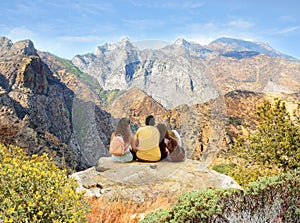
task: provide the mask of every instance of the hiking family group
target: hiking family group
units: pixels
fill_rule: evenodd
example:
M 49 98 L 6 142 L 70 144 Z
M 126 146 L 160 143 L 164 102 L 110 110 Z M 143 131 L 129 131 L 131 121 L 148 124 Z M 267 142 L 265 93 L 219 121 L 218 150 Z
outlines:
M 145 126 L 139 128 L 134 135 L 132 132 L 130 126 L 130 119 L 125 117 L 121 118 L 118 123 L 114 132 L 112 133 L 110 141 L 110 146 L 109 150 L 113 161 L 118 162 L 129 162 L 133 161 L 150 162 L 155 162 L 163 160 L 174 162 L 178 162 L 186 160 L 186 155 L 185 151 L 182 146 L 181 138 L 177 131 L 168 129 L 164 123 L 160 123 L 155 126 L 155 119 L 153 115 L 146 116 Z

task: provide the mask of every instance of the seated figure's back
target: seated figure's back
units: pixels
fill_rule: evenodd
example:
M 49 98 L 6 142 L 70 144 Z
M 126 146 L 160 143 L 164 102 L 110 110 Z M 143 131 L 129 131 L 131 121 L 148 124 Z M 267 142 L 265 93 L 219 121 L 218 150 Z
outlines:
M 136 154 L 137 158 L 143 161 L 159 161 L 161 157 L 161 155 L 159 145 L 160 134 L 157 128 L 153 126 L 146 126 L 138 129 L 135 136 L 136 139 L 138 144 L 137 152 Z

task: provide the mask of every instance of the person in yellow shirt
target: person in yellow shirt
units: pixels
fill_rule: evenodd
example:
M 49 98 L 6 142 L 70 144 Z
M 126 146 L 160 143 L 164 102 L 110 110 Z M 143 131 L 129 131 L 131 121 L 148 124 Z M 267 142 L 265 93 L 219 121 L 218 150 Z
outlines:
M 160 160 L 161 158 L 161 154 L 159 145 L 160 135 L 159 131 L 158 130 L 155 126 L 153 126 L 155 123 L 153 115 L 152 117 L 148 116 L 146 119 L 146 126 L 142 127 L 139 128 L 136 133 L 134 137 L 134 144 L 136 147 L 136 157 L 137 161 L 146 161 L 155 162 Z M 151 120 L 150 124 L 149 120 Z

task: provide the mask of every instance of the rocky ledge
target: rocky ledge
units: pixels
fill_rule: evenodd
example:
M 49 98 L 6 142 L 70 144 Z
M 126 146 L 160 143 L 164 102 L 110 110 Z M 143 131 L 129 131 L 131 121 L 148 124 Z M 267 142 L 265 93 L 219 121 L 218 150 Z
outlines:
M 187 192 L 211 188 L 233 188 L 242 189 L 232 178 L 209 169 L 205 163 L 188 159 L 184 162 L 170 162 L 164 161 L 153 163 L 132 162 L 130 163 L 117 163 L 112 161 L 110 157 L 101 157 L 96 166 L 83 171 L 72 174 L 72 176 L 78 180 L 79 186 L 77 189 L 79 191 L 86 190 L 86 196 L 94 196 L 98 197 L 103 196 L 111 198 L 117 197 L 120 198 L 132 199 L 138 201 L 142 201 L 148 197 L 153 198 L 160 194 L 163 194 L 167 196 L 177 196 Z

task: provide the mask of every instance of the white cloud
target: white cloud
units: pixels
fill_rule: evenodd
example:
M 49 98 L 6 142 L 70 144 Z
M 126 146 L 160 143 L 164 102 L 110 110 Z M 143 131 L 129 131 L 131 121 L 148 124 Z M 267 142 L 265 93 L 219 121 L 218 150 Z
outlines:
M 215 37 L 204 35 L 200 35 L 198 36 L 192 36 L 190 40 L 197 43 L 201 45 L 206 45 L 208 44 L 217 38 L 219 37 Z
M 286 16 L 280 16 L 279 19 L 280 21 L 289 22 L 294 21 L 293 17 L 289 15 L 284 15 Z
M 27 28 L 23 26 L 21 27 L 16 27 L 10 30 L 8 36 L 9 34 L 9 38 L 10 38 L 14 41 L 28 39 L 34 39 L 34 38 L 36 35 L 35 36 L 34 32 Z
M 190 24 L 185 27 L 182 32 L 183 34 L 180 33 L 181 36 L 185 36 L 186 39 L 193 41 L 202 45 L 205 45 L 218 38 L 223 37 L 235 38 L 251 40 L 256 39 L 261 39 L 258 35 L 257 33 L 251 32 L 251 30 L 246 29 L 245 31 L 244 27 L 247 25 L 241 23 L 240 26 L 242 25 L 243 29 L 235 24 L 235 26 L 229 25 L 229 23 L 220 23 L 213 21 L 209 21 L 211 22 L 201 24 L 201 23 Z
M 205 2 L 203 1 L 194 0 L 186 1 L 173 1 L 175 0 L 170 1 L 152 0 L 153 1 L 146 0 L 140 1 L 142 0 L 131 0 L 132 4 L 136 6 L 143 7 L 141 6 L 152 8 L 161 8 L 180 9 L 192 9 L 199 8 L 205 5 Z
M 56 39 L 59 41 L 76 42 L 91 42 L 100 41 L 101 39 L 101 37 L 92 35 L 88 35 L 90 36 L 65 36 L 57 37 Z
M 300 26 L 292 26 L 294 27 L 289 27 L 282 29 L 275 29 L 269 30 L 269 33 L 272 35 L 281 35 L 288 34 L 294 32 L 298 30 L 300 30 Z
M 245 29 L 253 27 L 254 25 L 253 23 L 240 19 L 238 20 L 234 20 L 229 22 L 229 26 L 235 27 L 238 28 L 245 28 Z
M 165 22 L 162 20 L 146 19 L 140 19 L 138 20 L 125 20 L 123 21 L 130 25 L 131 25 L 135 28 L 137 28 L 141 29 L 141 30 L 150 28 L 151 27 L 155 27 L 159 26 L 164 25 Z

